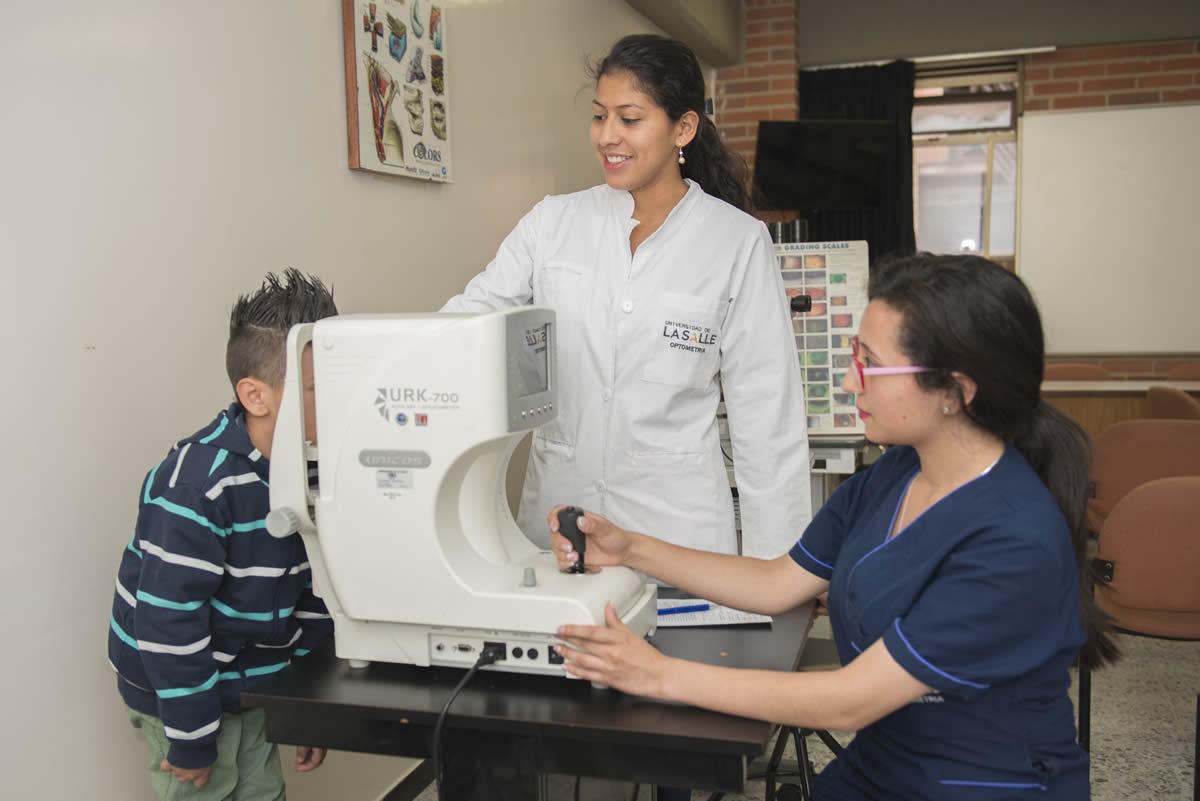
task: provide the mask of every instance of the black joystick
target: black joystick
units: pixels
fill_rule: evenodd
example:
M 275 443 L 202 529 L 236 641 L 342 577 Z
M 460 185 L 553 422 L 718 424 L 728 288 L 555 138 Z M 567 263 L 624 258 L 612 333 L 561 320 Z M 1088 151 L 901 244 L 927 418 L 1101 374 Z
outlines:
M 559 531 L 571 544 L 578 556 L 577 561 L 566 571 L 572 573 L 585 573 L 585 563 L 586 537 L 578 528 L 578 520 L 585 515 L 584 510 L 573 506 L 566 506 L 558 512 Z

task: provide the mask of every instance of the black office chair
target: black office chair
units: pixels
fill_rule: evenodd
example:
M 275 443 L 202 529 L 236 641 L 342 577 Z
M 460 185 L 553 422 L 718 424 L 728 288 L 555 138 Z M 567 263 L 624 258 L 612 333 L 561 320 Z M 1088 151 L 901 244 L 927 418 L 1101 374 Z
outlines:
M 777 798 L 781 801 L 809 801 L 811 797 L 811 787 L 815 771 L 808 748 L 808 737 L 815 735 L 835 756 L 841 753 L 844 747 L 827 730 L 813 729 L 788 729 L 793 739 L 797 756 L 797 776 L 799 784 L 784 784 L 779 787 Z M 819 638 L 810 638 L 806 644 L 798 670 L 804 671 L 836 669 L 842 665 L 833 639 Z M 781 732 L 780 741 L 786 740 Z
M 810 729 L 782 726 L 779 730 L 771 754 L 764 760 L 757 760 L 749 766 L 747 780 L 765 780 L 764 801 L 810 801 L 815 770 L 808 748 L 808 737 L 813 734 L 835 755 L 840 754 L 844 747 L 826 730 Z M 810 638 L 804 648 L 799 667 L 799 671 L 826 670 L 841 667 L 834 640 L 821 638 Z M 797 756 L 795 762 L 782 759 L 790 736 Z M 711 795 L 707 801 L 723 801 L 724 793 L 718 792 Z M 794 779 L 795 782 L 780 783 L 780 779 Z

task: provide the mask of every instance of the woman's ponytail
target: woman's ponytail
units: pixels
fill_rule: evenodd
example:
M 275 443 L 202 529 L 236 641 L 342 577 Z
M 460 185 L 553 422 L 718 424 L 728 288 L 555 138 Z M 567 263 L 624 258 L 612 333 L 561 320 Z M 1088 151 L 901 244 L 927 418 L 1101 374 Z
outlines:
M 1089 478 L 1088 470 L 1091 460 L 1091 442 L 1087 434 L 1075 421 L 1044 401 L 1039 401 L 1024 428 L 1014 439 L 1014 445 L 1024 455 L 1058 503 L 1069 525 L 1079 574 L 1081 614 L 1088 638 L 1080 658 L 1091 669 L 1114 661 L 1119 655 L 1119 650 L 1107 630 L 1107 618 L 1095 602 L 1093 576 L 1088 555 L 1089 534 L 1086 521 Z
M 697 133 L 693 140 L 684 148 L 685 162 L 681 169 L 683 177 L 696 181 L 707 193 L 748 213 L 753 211 L 748 187 L 749 171 L 744 159 L 724 144 L 714 123 L 705 114 L 700 113 Z

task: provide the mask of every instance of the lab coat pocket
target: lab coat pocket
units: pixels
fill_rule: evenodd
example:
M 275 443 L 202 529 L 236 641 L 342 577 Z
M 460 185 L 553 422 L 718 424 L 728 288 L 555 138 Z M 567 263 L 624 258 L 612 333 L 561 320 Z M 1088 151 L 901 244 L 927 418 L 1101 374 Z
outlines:
M 712 382 L 719 368 L 720 328 L 720 306 L 709 298 L 675 293 L 663 293 L 658 299 L 650 324 L 649 348 L 640 377 L 644 381 L 700 389 L 708 387 Z
M 565 434 L 560 427 L 547 424 L 543 429 L 534 434 L 534 450 L 546 455 L 557 461 L 568 461 L 573 459 L 575 450 L 574 445 L 567 441 Z
M 534 294 L 533 299 L 535 305 L 546 305 L 555 309 L 561 318 L 564 311 L 581 308 L 585 301 L 591 284 L 586 265 L 580 263 L 555 259 L 547 261 L 535 274 Z

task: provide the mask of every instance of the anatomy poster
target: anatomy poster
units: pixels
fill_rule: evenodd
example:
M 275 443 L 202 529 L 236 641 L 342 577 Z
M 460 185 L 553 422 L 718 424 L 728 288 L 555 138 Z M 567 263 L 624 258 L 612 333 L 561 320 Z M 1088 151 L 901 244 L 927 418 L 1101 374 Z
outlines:
M 349 167 L 440 182 L 451 181 L 450 110 L 446 74 L 448 56 L 445 9 L 427 0 L 343 0 L 343 27 L 347 97 Z
M 851 366 L 851 337 L 856 334 L 867 300 L 869 265 L 866 241 L 777 244 L 775 248 L 782 275 L 785 292 L 788 296 L 807 295 L 813 300 L 810 312 L 792 312 L 793 331 L 804 385 L 808 432 L 822 434 L 861 433 L 864 428 L 858 416 L 854 394 L 842 390 L 844 376 Z

